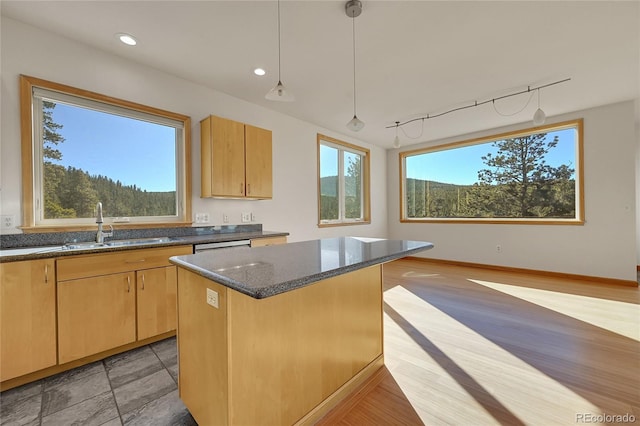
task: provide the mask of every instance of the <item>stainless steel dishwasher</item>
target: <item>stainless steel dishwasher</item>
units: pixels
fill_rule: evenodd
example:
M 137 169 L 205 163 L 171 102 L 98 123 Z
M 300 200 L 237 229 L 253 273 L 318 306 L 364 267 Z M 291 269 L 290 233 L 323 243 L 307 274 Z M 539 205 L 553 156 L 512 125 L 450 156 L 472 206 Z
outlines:
M 198 244 L 194 245 L 194 253 L 198 253 L 206 251 L 226 248 L 237 247 L 250 247 L 251 243 L 251 240 L 237 240 L 235 241 L 218 242 L 210 243 Z

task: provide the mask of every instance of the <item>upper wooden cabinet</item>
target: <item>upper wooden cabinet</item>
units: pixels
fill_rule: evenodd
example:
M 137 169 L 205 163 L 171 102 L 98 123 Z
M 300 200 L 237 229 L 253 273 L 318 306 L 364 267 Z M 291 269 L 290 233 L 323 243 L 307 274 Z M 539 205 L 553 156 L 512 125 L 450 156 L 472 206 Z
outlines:
M 272 131 L 215 116 L 209 116 L 201 121 L 201 197 L 247 198 L 254 199 L 272 199 Z
M 0 263 L 0 382 L 55 365 L 57 361 L 56 354 L 56 307 L 55 264 L 53 259 Z

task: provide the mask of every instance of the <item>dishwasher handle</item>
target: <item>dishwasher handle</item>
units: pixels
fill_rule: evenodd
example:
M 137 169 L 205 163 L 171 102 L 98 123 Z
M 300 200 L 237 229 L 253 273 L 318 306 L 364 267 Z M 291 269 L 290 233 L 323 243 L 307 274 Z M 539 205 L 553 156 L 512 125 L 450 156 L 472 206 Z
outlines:
M 194 252 L 197 253 L 202 251 L 218 249 L 226 248 L 231 247 L 246 246 L 250 246 L 252 240 L 235 240 L 237 241 L 214 242 L 215 243 L 198 244 L 194 246 Z

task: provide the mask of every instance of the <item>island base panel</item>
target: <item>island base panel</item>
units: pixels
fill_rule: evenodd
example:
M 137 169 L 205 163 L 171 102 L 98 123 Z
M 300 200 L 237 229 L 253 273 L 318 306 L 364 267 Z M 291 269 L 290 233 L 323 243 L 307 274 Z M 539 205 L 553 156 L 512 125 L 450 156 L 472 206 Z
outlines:
M 319 406 L 355 377 L 371 370 L 370 365 L 382 363 L 382 265 L 377 265 L 320 281 L 306 287 L 263 299 L 255 299 L 181 268 L 178 275 L 178 328 L 180 397 L 199 424 L 294 424 Z M 207 305 L 206 288 L 218 291 L 219 309 Z

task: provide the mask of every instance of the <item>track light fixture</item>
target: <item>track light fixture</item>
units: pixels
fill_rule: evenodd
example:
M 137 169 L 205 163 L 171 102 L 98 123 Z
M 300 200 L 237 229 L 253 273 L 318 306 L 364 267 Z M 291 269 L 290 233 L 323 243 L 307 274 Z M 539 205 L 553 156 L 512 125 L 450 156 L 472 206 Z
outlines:
M 537 101 L 538 107 L 534 114 L 533 119 L 533 121 L 534 125 L 539 126 L 544 124 L 546 119 L 546 116 L 544 112 L 540 107 L 540 90 L 538 87 L 537 92 Z
M 349 0 L 345 6 L 345 12 L 347 16 L 352 18 L 352 30 L 353 36 L 352 38 L 353 44 L 353 106 L 354 114 L 352 119 L 346 124 L 347 128 L 355 132 L 360 131 L 364 127 L 365 123 L 358 118 L 356 112 L 356 63 L 355 22 L 355 18 L 361 14 L 362 10 L 362 3 L 358 0 Z
M 264 97 L 268 100 L 275 101 L 281 101 L 290 102 L 295 100 L 294 95 L 285 88 L 281 81 L 281 42 L 280 19 L 280 0 L 278 0 L 277 5 L 278 16 L 277 20 L 278 26 L 278 82 L 275 87 L 270 90 Z
M 398 135 L 398 131 L 399 121 L 396 121 L 395 124 L 396 130 L 395 139 L 394 137 L 393 147 L 395 148 L 399 148 L 400 146 L 400 140 Z
M 425 116 L 415 118 L 402 122 L 396 120 L 394 125 L 385 126 L 388 128 L 396 127 L 396 135 L 394 141 L 394 147 L 398 147 L 400 143 L 398 136 L 398 127 L 407 136 L 402 127 L 402 126 L 419 120 L 422 121 L 423 129 L 424 131 L 424 121 L 430 119 L 438 117 L 457 111 L 480 106 L 491 102 L 494 108 L 497 113 L 504 116 L 513 115 L 523 111 L 529 104 L 532 98 L 534 91 L 537 91 L 538 101 L 538 108 L 535 112 L 533 118 L 533 124 L 537 126 L 544 124 L 546 119 L 546 115 L 540 107 L 540 89 L 566 82 L 571 80 L 571 78 L 567 78 L 547 84 L 535 87 L 527 86 L 527 89 L 519 91 L 495 98 L 479 102 L 480 101 L 474 101 L 473 103 L 436 114 L 428 114 Z M 525 93 L 530 93 L 531 95 L 522 109 L 514 114 L 503 114 L 498 111 L 495 106 L 495 101 L 496 101 Z

